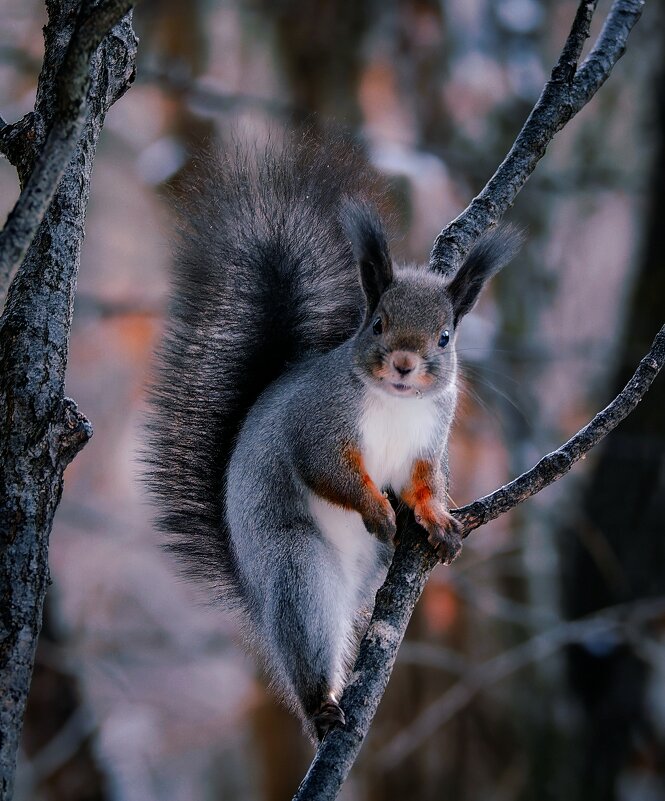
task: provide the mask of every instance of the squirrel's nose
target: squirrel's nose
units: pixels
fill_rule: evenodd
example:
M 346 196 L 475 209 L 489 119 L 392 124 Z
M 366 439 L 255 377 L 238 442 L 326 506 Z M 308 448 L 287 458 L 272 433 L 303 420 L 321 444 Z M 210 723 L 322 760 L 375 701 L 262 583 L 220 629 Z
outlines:
M 407 352 L 399 351 L 392 354 L 391 360 L 393 368 L 402 376 L 405 376 L 414 370 L 417 365 L 417 357 L 413 354 Z

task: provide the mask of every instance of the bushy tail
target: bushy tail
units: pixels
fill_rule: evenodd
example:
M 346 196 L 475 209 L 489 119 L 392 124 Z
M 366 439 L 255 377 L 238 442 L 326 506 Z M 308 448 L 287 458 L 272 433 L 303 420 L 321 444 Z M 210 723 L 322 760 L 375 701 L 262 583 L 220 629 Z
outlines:
M 158 525 L 168 536 L 170 549 L 181 555 L 186 572 L 214 584 L 227 599 L 243 602 L 226 530 L 223 507 L 225 475 L 234 440 L 246 414 L 260 393 L 292 363 L 309 352 L 330 350 L 349 337 L 358 326 L 364 312 L 357 267 L 339 221 L 339 207 L 345 196 L 357 194 L 364 173 L 352 157 L 330 159 L 330 152 L 304 146 L 276 149 L 251 156 L 237 149 L 232 157 L 202 156 L 179 213 L 180 225 L 168 326 L 158 356 L 157 377 L 151 392 L 152 410 L 149 421 L 148 483 L 159 509 Z

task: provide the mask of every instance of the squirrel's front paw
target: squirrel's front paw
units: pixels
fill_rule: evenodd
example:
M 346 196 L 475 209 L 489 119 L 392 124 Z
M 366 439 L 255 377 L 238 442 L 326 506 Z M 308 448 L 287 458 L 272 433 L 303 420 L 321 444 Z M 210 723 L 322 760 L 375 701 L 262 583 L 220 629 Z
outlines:
M 435 520 L 427 520 L 416 514 L 416 521 L 425 528 L 428 534 L 428 541 L 436 551 L 440 561 L 447 565 L 451 563 L 460 552 L 462 545 L 463 526 L 458 520 L 447 512 L 440 512 Z
M 370 533 L 376 536 L 380 541 L 389 543 L 394 541 L 397 529 L 395 512 L 387 499 L 385 505 L 377 507 L 362 515 L 364 525 Z

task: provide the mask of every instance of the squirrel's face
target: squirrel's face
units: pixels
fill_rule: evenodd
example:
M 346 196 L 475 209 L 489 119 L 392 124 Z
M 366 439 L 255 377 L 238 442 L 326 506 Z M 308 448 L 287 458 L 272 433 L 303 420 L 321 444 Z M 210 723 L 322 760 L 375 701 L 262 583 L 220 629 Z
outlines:
M 355 340 L 355 363 L 364 381 L 393 396 L 418 397 L 443 391 L 456 379 L 456 358 L 454 350 L 454 312 L 450 297 L 443 279 L 423 269 L 403 268 L 395 273 L 394 279 L 383 293 Z
M 409 397 L 442 392 L 454 382 L 456 373 L 454 337 L 458 321 L 472 309 L 485 282 L 514 255 L 521 241 L 521 234 L 510 228 L 500 228 L 486 234 L 477 241 L 454 276 L 448 280 L 424 267 L 394 269 L 381 223 L 374 209 L 363 201 L 348 200 L 342 209 L 341 218 L 359 268 L 360 278 L 366 302 L 366 315 L 362 328 L 353 339 L 355 368 L 366 383 L 391 395 Z

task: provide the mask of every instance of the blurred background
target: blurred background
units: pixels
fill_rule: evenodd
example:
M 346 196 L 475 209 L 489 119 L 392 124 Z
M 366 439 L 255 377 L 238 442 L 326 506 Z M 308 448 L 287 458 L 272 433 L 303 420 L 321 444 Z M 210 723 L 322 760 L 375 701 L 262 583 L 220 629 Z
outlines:
M 199 589 L 182 581 L 151 527 L 151 514 L 139 477 L 146 381 L 165 315 L 172 223 L 165 190 L 176 192 L 196 147 L 212 140 L 262 141 L 270 130 L 351 130 L 383 177 L 393 211 L 393 251 L 400 260 L 425 260 L 437 231 L 464 208 L 497 167 L 535 101 L 566 36 L 577 3 L 555 0 L 142 0 L 135 17 L 140 40 L 137 82 L 108 114 L 95 166 L 72 337 L 67 390 L 94 424 L 95 436 L 69 468 L 51 540 L 51 583 L 19 761 L 17 801 L 276 801 L 291 797 L 313 754 L 297 723 L 275 704 L 238 643 L 233 621 Z M 583 799 L 587 801 L 652 801 L 665 798 L 665 385 L 662 376 L 632 416 L 567 477 L 531 501 L 472 535 L 452 568 L 437 568 L 417 609 L 373 728 L 341 796 L 348 801 Z M 508 217 L 529 232 L 520 258 L 498 277 L 463 327 L 459 347 L 464 366 L 464 393 L 452 440 L 452 498 L 461 505 L 498 487 L 572 434 L 622 387 L 665 317 L 665 7 L 652 0 L 629 40 L 628 51 L 596 98 L 558 135 Z M 32 109 L 46 13 L 41 0 L 0 0 L 0 112 L 10 122 Z M 6 215 L 19 192 L 13 168 L 0 160 L 0 214 Z M 610 4 L 601 1 L 594 32 Z

